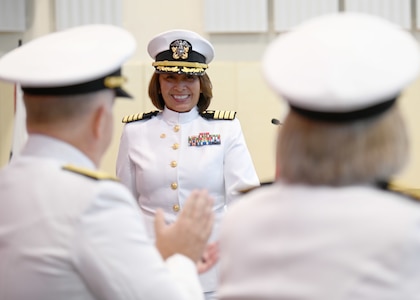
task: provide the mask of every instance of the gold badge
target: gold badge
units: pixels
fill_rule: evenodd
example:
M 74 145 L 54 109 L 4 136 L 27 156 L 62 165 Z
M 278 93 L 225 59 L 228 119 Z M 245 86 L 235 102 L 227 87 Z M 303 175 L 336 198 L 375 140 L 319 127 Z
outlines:
M 121 87 L 127 80 L 125 77 L 121 76 L 109 76 L 104 79 L 104 86 L 108 88 L 113 89 L 119 87 Z
M 174 40 L 170 45 L 171 50 L 173 59 L 177 60 L 182 59 L 184 60 L 188 58 L 189 52 L 191 48 L 191 44 L 188 41 L 184 40 Z

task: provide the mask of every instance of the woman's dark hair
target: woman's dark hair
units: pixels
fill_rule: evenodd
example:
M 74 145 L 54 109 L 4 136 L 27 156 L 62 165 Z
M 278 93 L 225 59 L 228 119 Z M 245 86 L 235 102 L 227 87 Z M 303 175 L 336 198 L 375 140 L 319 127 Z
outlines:
M 212 96 L 212 85 L 209 77 L 206 73 L 203 75 L 198 77 L 200 81 L 200 87 L 201 91 L 198 103 L 197 105 L 199 112 L 205 111 L 209 106 L 211 102 Z M 154 73 L 151 78 L 148 91 L 151 101 L 156 108 L 163 110 L 165 105 L 165 103 L 161 93 L 160 92 L 159 73 Z

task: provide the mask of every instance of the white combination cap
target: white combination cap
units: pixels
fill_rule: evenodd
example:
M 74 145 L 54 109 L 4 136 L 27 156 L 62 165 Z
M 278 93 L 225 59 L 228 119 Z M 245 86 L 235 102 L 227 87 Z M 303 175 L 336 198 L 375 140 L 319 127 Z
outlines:
M 153 65 L 158 73 L 173 73 L 197 75 L 202 75 L 208 67 L 208 64 L 214 59 L 214 49 L 211 43 L 195 32 L 187 30 L 170 30 L 162 33 L 154 37 L 148 44 L 148 53 L 155 61 Z
M 99 24 L 76 27 L 52 33 L 33 40 L 22 46 L 11 51 L 0 58 L 0 79 L 11 82 L 19 83 L 25 93 L 41 95 L 59 95 L 88 93 L 104 89 L 114 89 L 119 97 L 131 97 L 121 88 L 126 79 L 121 76 L 121 68 L 124 62 L 135 52 L 136 42 L 133 36 L 128 31 L 116 26 Z
M 303 23 L 287 33 L 280 35 L 269 46 L 264 55 L 262 63 L 264 75 L 269 85 L 290 104 L 291 108 L 311 114 L 320 119 L 333 117 L 337 120 L 349 118 L 354 119 L 368 117 L 384 111 L 393 104 L 403 89 L 417 78 L 420 67 L 419 45 L 409 32 L 382 18 L 367 14 L 344 12 L 321 16 Z

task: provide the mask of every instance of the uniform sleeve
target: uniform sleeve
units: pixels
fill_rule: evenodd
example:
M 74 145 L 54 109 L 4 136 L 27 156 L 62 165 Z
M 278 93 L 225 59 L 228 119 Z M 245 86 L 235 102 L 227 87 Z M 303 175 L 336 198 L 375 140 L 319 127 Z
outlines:
M 135 167 L 130 158 L 130 139 L 127 125 L 125 125 L 120 140 L 119 148 L 116 165 L 116 175 L 125 186 L 129 189 L 137 200 L 139 196 L 136 188 L 135 171 Z
M 96 299 L 123 300 L 139 299 L 157 300 L 166 299 L 177 300 L 186 299 L 203 299 L 203 295 L 197 275 L 197 271 L 192 261 L 186 257 L 179 255 L 169 258 L 166 265 L 152 242 L 147 236 L 141 213 L 137 208 L 137 204 L 126 189 L 116 183 L 100 184 L 101 187 L 91 205 L 80 218 L 75 235 L 74 247 L 72 254 L 74 264 L 83 281 Z
M 261 185 L 258 177 L 249 151 L 238 119 L 234 119 L 230 124 L 232 128 L 225 154 L 224 161 L 224 171 L 226 191 L 226 204 L 230 204 L 239 197 L 241 190 L 244 190 Z

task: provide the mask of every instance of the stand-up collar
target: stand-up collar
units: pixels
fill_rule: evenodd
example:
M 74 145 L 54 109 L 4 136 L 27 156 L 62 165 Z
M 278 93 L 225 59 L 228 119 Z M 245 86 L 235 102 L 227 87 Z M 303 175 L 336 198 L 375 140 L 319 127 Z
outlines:
M 190 111 L 181 113 L 173 111 L 165 107 L 162 114 L 163 118 L 164 121 L 171 125 L 176 124 L 182 124 L 187 123 L 195 119 L 199 116 L 198 109 L 199 108 L 195 107 Z

